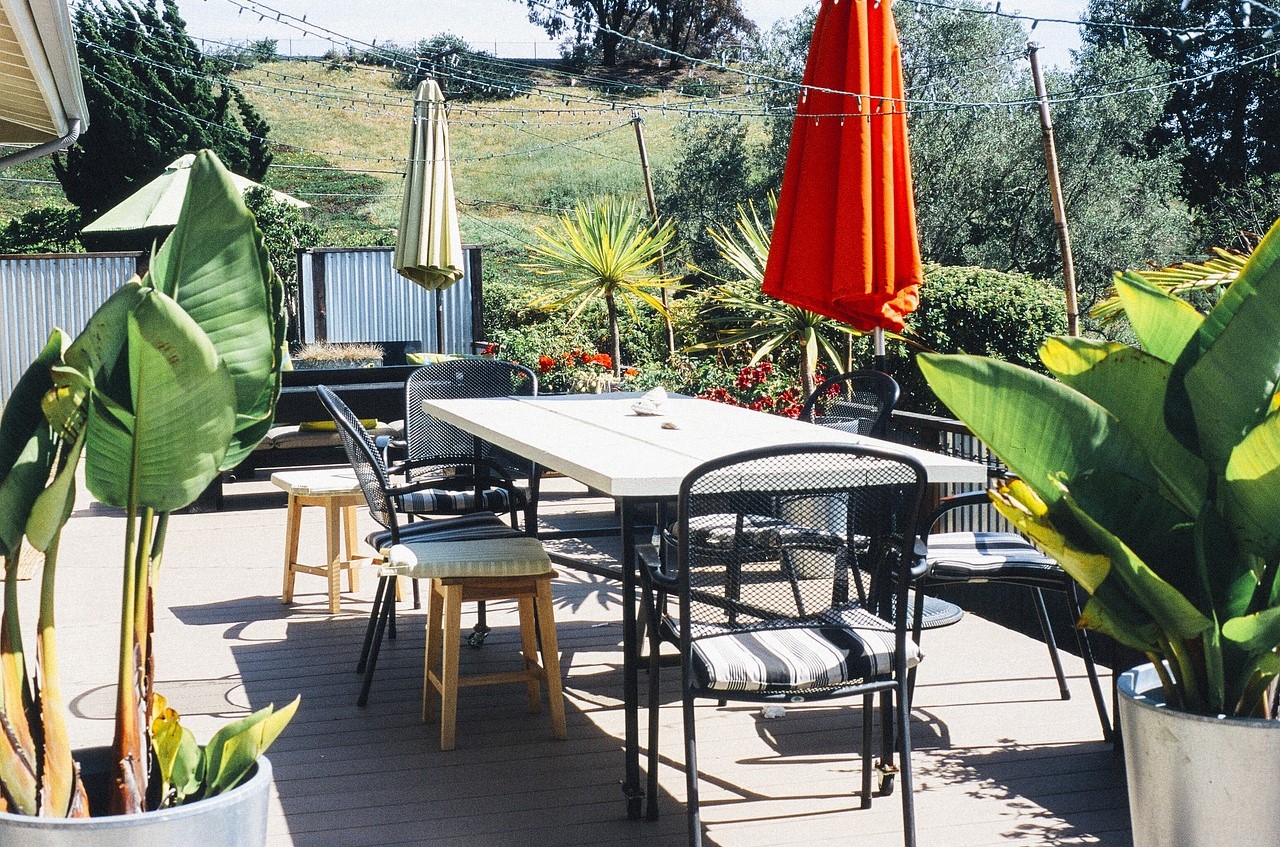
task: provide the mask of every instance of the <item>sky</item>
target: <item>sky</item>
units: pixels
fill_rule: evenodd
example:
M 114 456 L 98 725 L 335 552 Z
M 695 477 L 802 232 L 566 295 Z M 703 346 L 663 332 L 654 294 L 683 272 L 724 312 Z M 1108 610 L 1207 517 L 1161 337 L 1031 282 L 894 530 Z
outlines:
M 407 45 L 443 31 L 459 36 L 478 48 L 506 57 L 553 56 L 556 50 L 542 29 L 528 22 L 525 0 L 177 0 L 189 32 L 193 37 L 238 42 L 277 38 L 282 53 L 323 53 L 323 44 L 314 37 L 240 9 L 240 5 L 264 6 L 298 17 L 350 39 L 368 43 L 391 41 Z M 1034 30 L 1045 64 L 1064 66 L 1070 62 L 1070 50 L 1079 46 L 1077 26 L 1043 23 Z M 739 0 L 743 11 L 762 28 L 799 13 L 814 0 Z M 1065 19 L 1077 19 L 1085 7 L 1085 0 L 1016 0 L 1002 4 L 1003 11 Z

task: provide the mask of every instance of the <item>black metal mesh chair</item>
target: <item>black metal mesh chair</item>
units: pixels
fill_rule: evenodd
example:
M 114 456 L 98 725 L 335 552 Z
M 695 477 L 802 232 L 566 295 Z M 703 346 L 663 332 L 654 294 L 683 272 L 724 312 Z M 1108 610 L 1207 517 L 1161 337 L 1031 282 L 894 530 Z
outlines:
M 921 581 L 921 589 L 940 590 L 949 586 L 985 584 L 1019 586 L 1028 590 L 1045 640 L 1062 699 L 1071 699 L 1044 596 L 1046 590 L 1061 594 L 1064 598 L 1073 624 L 1082 616 L 1074 580 L 1050 557 L 1043 553 L 1024 537 L 1014 532 L 985 530 L 930 532 L 945 516 L 959 509 L 990 505 L 989 497 L 985 489 L 945 497 L 929 517 L 926 525 L 929 571 Z M 1076 626 L 1074 630 L 1105 740 L 1112 740 L 1112 727 L 1097 671 L 1088 631 Z M 923 626 L 918 618 L 913 631 L 918 641 Z
M 429 484 L 405 500 L 406 510 L 416 514 L 461 514 L 478 511 L 509 512 L 513 526 L 519 527 L 519 513 L 523 511 L 531 532 L 535 526 L 537 476 L 528 460 L 517 458 L 423 411 L 423 400 L 537 395 L 537 379 L 532 370 L 512 362 L 481 358 L 458 358 L 428 364 L 412 372 L 407 380 L 404 437 L 405 462 L 395 465 L 394 473 L 404 473 L 410 482 Z M 528 477 L 531 491 L 511 485 L 511 478 Z M 488 472 L 496 465 L 502 469 L 497 477 Z M 476 459 L 485 461 L 477 474 Z
M 910 767 L 908 672 L 920 655 L 909 635 L 910 615 L 887 616 L 886 609 L 906 609 L 908 585 L 925 567 L 914 533 L 925 491 L 926 473 L 916 460 L 889 447 L 856 447 L 845 445 L 794 445 L 743 452 L 701 465 L 681 485 L 676 523 L 664 530 L 660 548 L 642 547 L 640 554 L 648 617 L 659 622 L 650 626 L 649 751 L 650 792 L 657 789 L 659 642 L 663 640 L 679 645 L 687 779 L 689 844 L 701 845 L 694 699 L 790 703 L 853 695 L 863 696 L 861 804 L 865 809 L 872 800 L 873 695 L 881 692 L 882 732 L 880 791 L 891 791 L 894 773 L 902 773 L 905 843 L 914 845 L 914 817 Z M 895 745 L 901 759 L 896 769 L 891 762 Z M 667 595 L 679 602 L 673 615 Z
M 891 376 L 881 371 L 859 370 L 838 375 L 822 382 L 806 400 L 799 417 L 803 420 L 837 430 L 879 438 L 887 438 L 890 420 L 900 394 L 899 386 Z M 961 621 L 965 611 L 956 604 L 935 597 L 925 596 L 922 612 L 922 625 L 927 629 L 949 626 Z
M 405 511 L 404 501 L 432 482 L 392 485 L 382 454 L 356 416 L 338 396 L 326 386 L 317 386 L 316 390 L 321 402 L 335 420 L 340 438 L 369 507 L 371 517 L 384 528 L 369 535 L 366 540 L 384 559 L 392 546 L 426 540 L 455 541 L 512 537 L 521 537 L 521 533 L 505 524 L 491 512 L 480 512 L 444 519 L 402 524 L 400 520 Z M 395 576 L 384 571 L 379 579 L 357 669 L 364 677 L 357 704 L 366 705 L 383 635 L 395 638 Z M 500 468 L 476 459 L 496 479 L 502 479 Z
M 806 400 L 799 415 L 799 419 L 848 432 L 884 438 L 887 434 L 891 415 L 900 394 L 899 386 L 891 376 L 880 371 L 863 370 L 844 373 L 823 381 Z

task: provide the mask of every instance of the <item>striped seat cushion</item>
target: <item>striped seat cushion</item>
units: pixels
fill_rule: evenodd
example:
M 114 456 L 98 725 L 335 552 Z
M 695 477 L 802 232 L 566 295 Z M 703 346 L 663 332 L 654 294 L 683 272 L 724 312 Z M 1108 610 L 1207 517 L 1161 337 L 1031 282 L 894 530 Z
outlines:
M 436 520 L 424 520 L 400 526 L 398 535 L 401 541 L 407 543 L 413 540 L 462 540 L 501 537 L 517 537 L 524 534 L 511 528 L 496 516 L 485 511 L 462 516 Z M 389 529 L 380 529 L 366 536 L 366 542 L 385 557 L 392 543 L 393 535 Z
M 523 489 L 494 488 L 485 489 L 481 493 L 481 503 L 477 504 L 476 492 L 472 489 L 444 489 L 436 488 L 426 489 L 397 497 L 396 502 L 400 511 L 410 514 L 460 514 L 479 510 L 494 511 L 506 511 L 512 508 L 521 509 L 527 504 L 527 497 Z
M 894 631 L 887 623 L 881 628 L 854 628 L 830 625 L 801 625 L 744 630 L 730 630 L 693 639 L 691 670 L 698 685 L 707 691 L 791 694 L 801 698 L 807 691 L 816 694 L 873 679 L 887 677 L 892 673 L 894 657 Z M 920 655 L 914 644 L 909 642 L 908 667 L 918 663 Z
M 980 582 L 994 580 L 1027 584 L 1036 587 L 1063 589 L 1071 580 L 1057 563 L 1020 535 L 1004 532 L 950 532 L 930 535 L 927 540 L 930 569 L 929 578 L 932 582 Z
M 540 542 L 532 537 L 520 536 L 511 538 L 493 538 L 453 541 L 417 539 L 390 547 L 387 564 L 382 569 L 382 574 L 416 578 L 499 577 L 532 576 L 551 573 L 551 562 Z
M 842 539 L 839 534 L 794 524 L 772 517 L 750 514 L 742 515 L 742 527 L 738 525 L 738 515 L 725 513 L 695 516 L 689 519 L 690 542 L 693 546 L 716 549 L 740 549 L 745 548 L 762 551 L 774 551 L 784 544 L 795 545 L 808 544 L 834 548 L 841 545 Z

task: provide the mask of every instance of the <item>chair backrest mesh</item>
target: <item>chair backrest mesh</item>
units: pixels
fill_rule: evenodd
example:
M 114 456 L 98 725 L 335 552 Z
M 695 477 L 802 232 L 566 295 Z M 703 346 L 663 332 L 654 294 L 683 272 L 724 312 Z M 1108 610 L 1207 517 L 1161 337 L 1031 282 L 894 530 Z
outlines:
M 779 625 L 846 620 L 844 613 L 863 608 L 874 612 L 890 609 L 899 576 L 913 551 L 917 516 L 923 500 L 926 473 L 917 461 L 894 450 L 837 445 L 810 445 L 753 451 L 703 465 L 684 480 L 676 529 L 683 624 L 694 636 L 711 633 L 727 626 L 772 628 Z
M 422 400 L 499 397 L 512 395 L 531 396 L 537 395 L 537 378 L 531 370 L 518 364 L 501 360 L 478 358 L 460 358 L 427 364 L 411 373 L 406 383 L 405 438 L 407 455 L 411 460 L 441 456 L 471 456 L 476 448 L 473 436 L 426 413 L 422 407 Z M 482 443 L 481 458 L 491 458 L 492 448 Z
M 852 371 L 826 380 L 807 398 L 800 414 L 802 420 L 858 434 L 882 437 L 887 434 L 890 417 L 899 397 L 899 387 L 892 377 L 880 371 Z
M 394 505 L 386 492 L 390 485 L 388 474 L 380 452 L 360 421 L 345 403 L 328 386 L 318 385 L 316 390 L 320 400 L 335 421 L 340 439 L 357 478 L 374 519 L 394 533 L 398 530 Z

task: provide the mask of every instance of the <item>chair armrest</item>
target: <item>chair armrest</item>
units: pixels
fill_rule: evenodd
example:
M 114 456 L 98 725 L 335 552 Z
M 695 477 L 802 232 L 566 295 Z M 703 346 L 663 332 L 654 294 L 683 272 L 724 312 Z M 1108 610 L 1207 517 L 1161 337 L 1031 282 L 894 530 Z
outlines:
M 676 585 L 675 576 L 666 571 L 661 554 L 657 546 L 650 544 L 637 544 L 636 549 L 637 558 L 642 573 L 646 574 L 656 584 L 666 589 L 673 589 Z
M 947 496 L 940 499 L 939 504 L 927 517 L 920 527 L 920 536 L 927 536 L 931 532 L 934 525 L 947 513 L 956 509 L 969 506 L 982 505 L 991 502 L 986 488 Z

